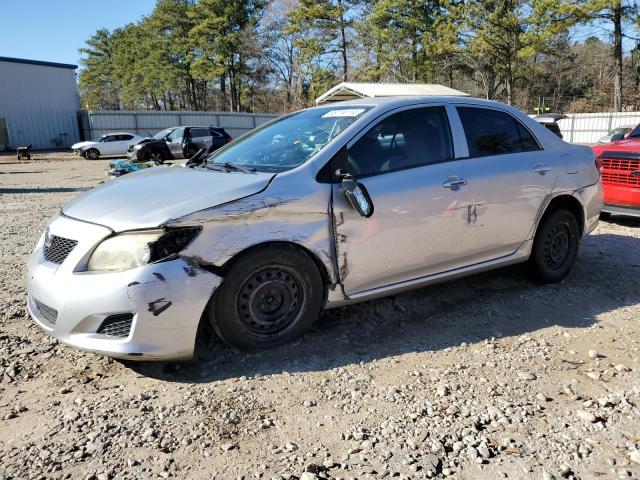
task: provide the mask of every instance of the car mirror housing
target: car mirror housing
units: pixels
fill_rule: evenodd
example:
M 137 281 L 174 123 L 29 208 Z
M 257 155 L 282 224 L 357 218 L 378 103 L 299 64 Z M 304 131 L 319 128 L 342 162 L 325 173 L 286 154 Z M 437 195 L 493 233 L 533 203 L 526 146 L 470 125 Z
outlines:
M 358 182 L 350 175 L 345 175 L 342 181 L 342 187 L 348 200 L 354 209 L 363 217 L 368 218 L 373 214 L 374 208 L 373 204 L 367 190 L 366 190 L 365 186 Z

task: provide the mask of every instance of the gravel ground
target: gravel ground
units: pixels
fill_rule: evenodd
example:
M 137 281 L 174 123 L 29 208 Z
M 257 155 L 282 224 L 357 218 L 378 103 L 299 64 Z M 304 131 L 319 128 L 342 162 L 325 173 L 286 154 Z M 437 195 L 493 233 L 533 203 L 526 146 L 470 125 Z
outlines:
M 638 322 L 640 311 L 640 223 L 621 221 L 604 223 L 583 242 L 575 270 L 561 285 L 539 287 L 524 279 L 519 268 L 510 268 L 325 313 L 311 332 L 296 344 L 259 354 L 240 354 L 211 339 L 202 339 L 192 363 L 125 363 L 74 351 L 48 338 L 31 322 L 25 309 L 24 264 L 48 218 L 78 193 L 104 180 L 105 160 L 0 164 L 0 478 L 216 478 L 301 479 L 456 478 L 465 479 L 640 478 L 640 339 Z

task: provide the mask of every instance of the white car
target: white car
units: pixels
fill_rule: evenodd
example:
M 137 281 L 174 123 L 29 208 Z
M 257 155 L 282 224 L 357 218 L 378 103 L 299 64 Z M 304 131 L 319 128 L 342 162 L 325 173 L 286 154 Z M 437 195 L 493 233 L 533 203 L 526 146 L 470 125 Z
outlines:
M 132 144 L 137 144 L 145 138 L 128 132 L 114 132 L 103 135 L 99 140 L 79 142 L 71 146 L 75 153 L 91 160 L 95 160 L 101 157 L 126 156 L 128 146 Z

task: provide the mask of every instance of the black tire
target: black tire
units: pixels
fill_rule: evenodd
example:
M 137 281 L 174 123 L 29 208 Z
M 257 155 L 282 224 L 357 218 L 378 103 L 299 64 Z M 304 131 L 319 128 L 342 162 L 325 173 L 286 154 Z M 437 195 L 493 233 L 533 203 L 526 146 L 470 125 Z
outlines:
M 528 262 L 528 271 L 532 278 L 540 283 L 556 283 L 562 281 L 572 269 L 579 249 L 580 229 L 575 216 L 567 210 L 560 209 L 552 212 L 544 217 L 537 230 L 530 258 Z
M 271 246 L 252 251 L 242 256 L 231 265 L 222 283 L 210 302 L 207 313 L 211 325 L 221 339 L 230 346 L 243 350 L 256 350 L 274 347 L 287 343 L 303 335 L 313 324 L 318 317 L 324 303 L 324 287 L 322 278 L 314 261 L 304 252 L 294 247 L 286 246 Z
M 93 148 L 91 148 L 85 152 L 85 158 L 89 159 L 90 160 L 95 160 L 99 159 L 100 155 L 100 153 L 97 149 Z
M 144 161 L 153 161 L 156 165 L 160 165 L 164 163 L 165 159 L 161 152 L 151 151 L 146 156 L 146 160 Z

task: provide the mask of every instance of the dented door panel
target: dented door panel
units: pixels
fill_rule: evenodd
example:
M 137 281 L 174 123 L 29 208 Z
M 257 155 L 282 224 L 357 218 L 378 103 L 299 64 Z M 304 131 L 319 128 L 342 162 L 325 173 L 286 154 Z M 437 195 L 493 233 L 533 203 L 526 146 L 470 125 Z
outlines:
M 334 206 L 337 258 L 340 277 L 347 295 L 462 266 L 468 263 L 466 236 L 468 225 L 468 212 L 461 189 L 444 188 L 443 184 L 449 177 L 462 175 L 462 161 L 453 161 L 420 167 L 359 179 L 367 189 L 374 205 L 374 214 L 369 218 L 360 217 L 347 201 L 340 185 L 334 185 Z

